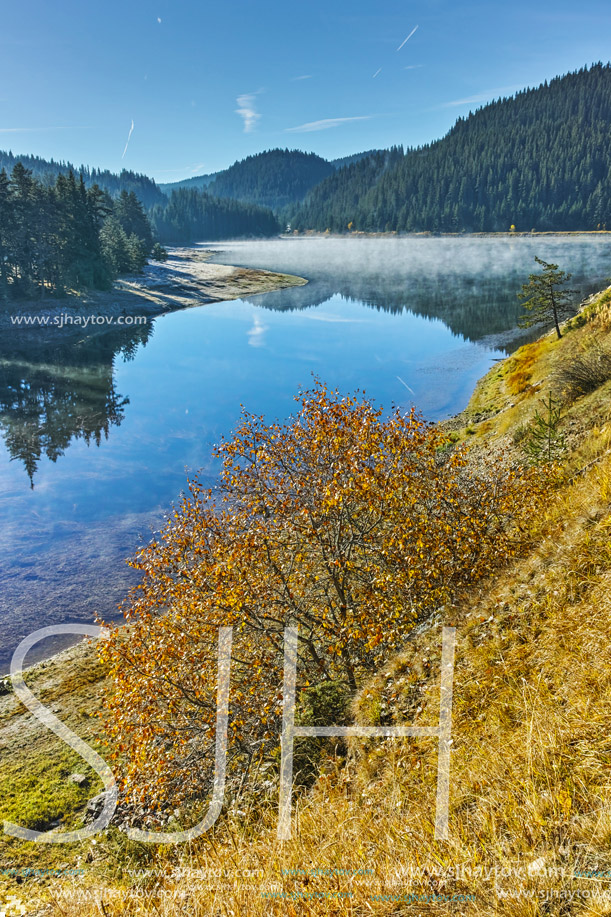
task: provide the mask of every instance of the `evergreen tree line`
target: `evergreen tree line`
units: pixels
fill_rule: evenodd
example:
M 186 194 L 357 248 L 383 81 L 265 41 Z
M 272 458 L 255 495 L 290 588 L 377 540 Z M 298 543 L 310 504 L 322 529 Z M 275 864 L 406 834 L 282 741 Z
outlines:
M 513 226 L 522 231 L 611 229 L 611 65 L 600 63 L 492 103 L 459 120 L 443 139 L 400 155 L 396 149 L 386 157 L 376 154 L 339 170 L 316 187 L 290 214 L 292 228 L 341 231 L 352 229 L 364 231 L 507 231 Z
M 235 236 L 266 236 L 278 234 L 280 226 L 271 210 L 229 199 L 217 199 L 202 191 L 181 189 L 173 193 L 165 206 L 157 205 L 147 214 L 135 191 L 122 190 L 115 199 L 96 184 L 87 187 L 84 174 L 76 177 L 73 171 L 58 174 L 54 183 L 36 178 L 22 163 L 16 163 L 9 177 L 5 169 L 0 170 L 0 299 L 18 299 L 46 294 L 61 295 L 71 288 L 109 289 L 114 278 L 122 274 L 141 270 L 150 254 L 160 259 L 166 254 L 154 237 L 172 244 L 184 244 L 203 239 L 217 239 Z
M 191 188 L 180 188 L 172 193 L 166 206 L 154 206 L 150 212 L 151 221 L 156 234 L 163 243 L 184 245 L 204 239 L 211 240 L 243 236 L 275 236 L 281 228 L 277 218 L 269 209 L 227 198 L 215 198 L 203 190 Z
M 124 272 L 140 270 L 145 264 L 153 243 L 151 225 L 135 192 L 122 191 L 115 201 L 96 184 L 87 189 L 83 175 L 77 179 L 73 171 L 58 174 L 54 184 L 38 180 L 22 163 L 16 163 L 9 178 L 4 168 L 0 172 L 0 299 L 25 298 L 49 293 L 60 295 L 71 289 L 85 288 L 108 289 L 115 277 Z
M 18 161 L 30 171 L 34 177 L 48 184 L 54 184 L 59 173 L 68 176 L 71 171 L 76 175 L 82 175 L 86 188 L 91 187 L 95 184 L 115 198 L 123 191 L 134 192 L 145 208 L 149 208 L 158 203 L 164 203 L 166 198 L 159 186 L 148 176 L 125 169 L 118 173 L 82 165 L 78 167 L 64 161 L 46 160 L 40 157 L 31 155 L 16 155 L 9 151 L 0 151 L 0 167 L 10 173 Z

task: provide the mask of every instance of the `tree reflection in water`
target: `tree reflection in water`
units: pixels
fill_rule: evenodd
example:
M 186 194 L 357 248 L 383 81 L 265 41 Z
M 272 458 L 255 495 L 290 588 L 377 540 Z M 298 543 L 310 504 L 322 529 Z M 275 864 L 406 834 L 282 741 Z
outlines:
M 80 331 L 76 341 L 72 327 L 59 330 L 16 329 L 4 334 L 0 343 L 0 427 L 10 458 L 22 462 L 33 489 L 36 471 L 43 456 L 55 463 L 75 438 L 99 445 L 108 437 L 111 427 L 120 425 L 130 399 L 116 391 L 114 379 L 115 360 L 120 357 L 125 360 L 133 359 L 139 346 L 147 343 L 153 333 L 153 323 L 144 326 L 108 329 L 102 333 Z

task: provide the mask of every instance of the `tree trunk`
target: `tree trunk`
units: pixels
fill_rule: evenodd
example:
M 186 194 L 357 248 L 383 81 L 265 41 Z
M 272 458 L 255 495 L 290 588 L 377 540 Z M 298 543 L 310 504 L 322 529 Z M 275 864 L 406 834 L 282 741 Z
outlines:
M 562 339 L 562 335 L 560 329 L 557 308 L 553 293 L 552 294 L 551 299 L 554 319 L 555 327 L 557 334 L 558 339 Z

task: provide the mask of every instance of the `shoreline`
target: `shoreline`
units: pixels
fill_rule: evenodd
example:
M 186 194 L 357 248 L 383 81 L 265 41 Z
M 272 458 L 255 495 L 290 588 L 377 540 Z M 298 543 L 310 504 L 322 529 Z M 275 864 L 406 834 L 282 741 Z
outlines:
M 216 251 L 186 247 L 169 249 L 167 262 L 149 262 L 140 274 L 117 278 L 111 291 L 97 291 L 73 292 L 64 297 L 52 297 L 40 299 L 7 301 L 0 304 L 0 331 L 16 330 L 39 333 L 43 329 L 49 331 L 63 327 L 54 320 L 67 315 L 72 317 L 103 316 L 109 320 L 118 319 L 120 324 L 133 325 L 124 318 L 142 316 L 151 319 L 171 312 L 307 284 L 307 279 L 290 274 L 209 262 Z M 14 316 L 36 316 L 44 319 L 39 323 L 15 323 Z M 86 325 L 88 330 L 104 330 L 114 322 Z M 76 330 L 82 333 L 84 325 L 75 321 Z
M 403 239 L 416 238 L 502 238 L 554 236 L 563 237 L 570 237 L 583 235 L 590 236 L 602 236 L 611 235 L 611 230 L 526 230 L 504 231 L 446 232 L 429 230 L 413 232 L 387 231 L 363 231 L 355 230 L 348 232 L 338 232 L 315 230 L 297 230 L 287 233 L 281 233 L 279 238 L 286 239 L 313 238 L 399 238 Z

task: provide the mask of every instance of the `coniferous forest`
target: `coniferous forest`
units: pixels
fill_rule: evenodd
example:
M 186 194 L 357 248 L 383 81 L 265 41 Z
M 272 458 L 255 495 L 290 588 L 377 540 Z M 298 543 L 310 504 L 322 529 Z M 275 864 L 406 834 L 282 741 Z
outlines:
M 165 196 L 155 181 L 145 175 L 124 169 L 119 173 L 114 173 L 106 169 L 92 168 L 85 165 L 76 166 L 68 162 L 59 162 L 31 155 L 16 155 L 9 151 L 0 151 L 0 168 L 10 173 L 19 161 L 34 177 L 46 183 L 54 183 L 59 174 L 67 175 L 71 172 L 82 177 L 87 188 L 96 184 L 113 197 L 117 197 L 122 191 L 134 192 L 145 208 L 151 208 L 155 203 L 165 203 Z
M 109 289 L 113 278 L 122 272 L 139 270 L 145 263 L 152 244 L 150 226 L 142 205 L 133 192 L 122 191 L 116 202 L 96 185 L 86 189 L 82 176 L 77 179 L 73 172 L 58 175 L 54 185 L 40 182 L 21 163 L 17 163 L 9 177 L 3 169 L 0 173 L 0 299 L 20 298 L 50 293 L 60 295 L 73 288 Z
M 513 225 L 518 231 L 583 230 L 611 227 L 611 65 L 597 64 L 486 105 L 458 122 L 443 139 L 404 153 L 376 154 L 336 172 L 311 191 L 302 204 L 291 212 L 292 228 L 343 231 L 349 228 L 364 231 L 468 231 L 508 231 Z
M 172 244 L 184 245 L 194 241 L 211 240 L 241 236 L 265 236 L 276 235 L 280 230 L 280 224 L 271 210 L 229 198 L 215 198 L 203 190 L 188 188 L 180 188 L 172 192 L 168 203 L 164 206 L 155 206 L 150 213 L 154 230 L 162 242 Z
M 5 170 L 0 171 L 0 299 L 32 297 L 46 293 L 60 295 L 73 288 L 108 289 L 118 273 L 142 269 L 152 246 L 151 228 L 143 207 L 134 192 L 123 191 L 115 201 L 96 185 L 86 189 L 83 177 L 76 178 L 73 172 L 58 175 L 53 185 L 36 179 L 21 163 L 16 163 L 9 178 Z
M 335 172 L 335 166 L 315 153 L 305 153 L 298 150 L 276 149 L 247 157 L 217 175 L 207 188 L 208 192 L 217 197 L 243 200 L 257 205 L 279 210 L 292 203 L 302 200 L 310 189 Z
M 272 211 L 228 199 L 219 201 L 204 192 L 182 189 L 173 193 L 166 205 L 157 205 L 147 214 L 135 191 L 122 190 L 115 199 L 95 183 L 88 188 L 83 175 L 59 172 L 53 184 L 47 178 L 38 179 L 18 161 L 9 177 L 3 168 L 0 172 L 0 299 L 19 299 L 47 294 L 60 295 L 71 289 L 109 289 L 116 276 L 141 270 L 152 250 L 155 237 L 171 244 L 186 244 L 203 238 L 217 239 L 243 235 L 272 235 L 279 232 L 279 224 Z

